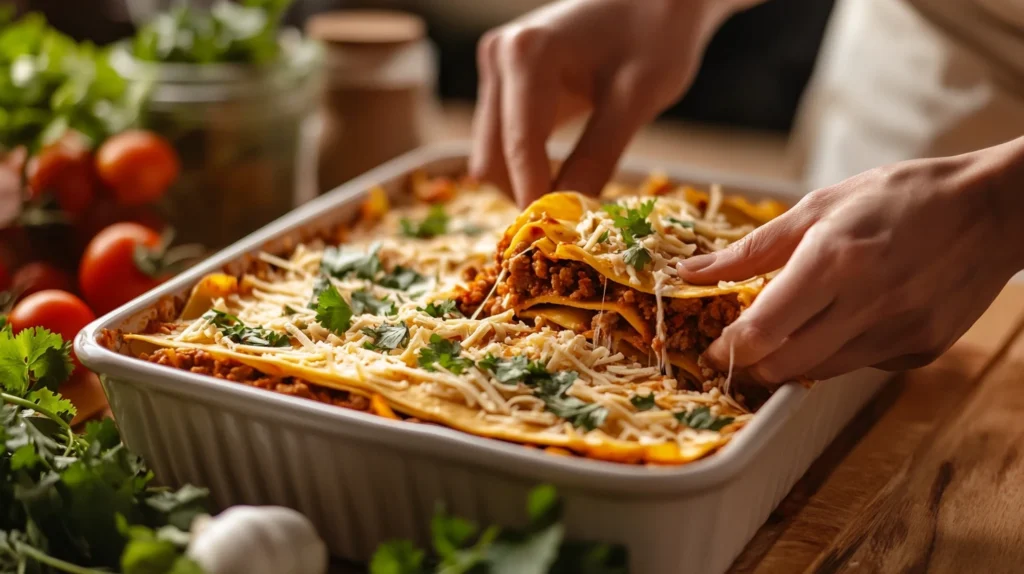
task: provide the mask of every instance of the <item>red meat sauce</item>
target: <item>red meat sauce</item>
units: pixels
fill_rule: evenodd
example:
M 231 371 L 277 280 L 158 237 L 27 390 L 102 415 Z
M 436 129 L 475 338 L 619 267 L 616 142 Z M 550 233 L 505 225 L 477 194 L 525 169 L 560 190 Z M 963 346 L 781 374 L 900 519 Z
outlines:
M 529 246 L 524 244 L 508 262 L 508 274 L 496 288 L 494 296 L 487 300 L 488 295 L 494 287 L 500 270 L 497 264 L 478 271 L 456 298 L 461 311 L 469 316 L 484 304 L 483 312 L 489 315 L 516 307 L 523 301 L 544 295 L 553 294 L 573 300 L 588 301 L 603 299 L 612 302 L 623 302 L 637 309 L 654 331 L 657 319 L 657 304 L 655 296 L 637 291 L 608 279 L 584 263 L 568 260 L 553 260 L 537 250 L 527 253 Z M 663 298 L 665 327 L 668 334 L 666 345 L 671 350 L 706 349 L 740 313 L 740 304 L 735 294 L 689 299 Z M 622 318 L 613 313 L 599 313 L 594 321 L 600 321 L 603 329 L 613 328 Z

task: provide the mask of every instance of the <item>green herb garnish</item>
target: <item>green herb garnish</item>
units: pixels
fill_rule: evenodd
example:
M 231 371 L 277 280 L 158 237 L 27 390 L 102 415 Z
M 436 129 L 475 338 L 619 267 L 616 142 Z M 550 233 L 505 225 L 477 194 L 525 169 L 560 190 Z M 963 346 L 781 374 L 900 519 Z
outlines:
M 404 346 L 408 340 L 409 334 L 408 327 L 403 323 L 399 323 L 392 325 L 385 322 L 378 326 L 373 328 L 368 327 L 361 330 L 362 332 L 373 339 L 373 341 L 364 343 L 365 348 L 373 350 L 393 350 Z
M 429 302 L 426 306 L 417 308 L 417 310 L 435 318 L 460 317 L 464 315 L 458 310 L 456 301 L 450 299 L 438 302 Z
M 696 430 L 705 430 L 718 431 L 735 421 L 734 417 L 717 417 L 711 414 L 709 406 L 699 406 L 688 412 L 679 412 L 674 414 L 675 418 L 682 424 Z
M 377 282 L 382 286 L 405 291 L 410 289 L 413 285 L 426 281 L 426 277 L 422 275 L 413 269 L 401 266 L 396 266 L 391 272 L 385 273 Z
M 626 208 L 614 203 L 606 204 L 601 208 L 612 217 L 614 226 L 620 230 L 627 245 L 633 245 L 636 238 L 644 237 L 654 232 L 653 227 L 647 218 L 652 213 L 656 200 L 652 199 L 641 204 L 639 208 Z
M 133 44 L 133 55 L 140 60 L 163 62 L 204 64 L 223 62 L 249 64 L 267 64 L 277 59 L 280 51 L 278 40 L 279 20 L 293 0 L 244 0 L 239 3 L 223 1 L 215 2 L 208 11 L 197 10 L 182 3 L 165 13 L 158 15 L 138 32 Z
M 288 335 L 260 327 L 248 327 L 236 316 L 215 309 L 211 309 L 202 316 L 205 320 L 219 329 L 223 336 L 236 343 L 254 346 L 267 347 L 285 347 L 291 344 Z
M 478 363 L 478 367 L 493 374 L 494 378 L 502 384 L 513 385 L 521 383 L 534 389 L 534 395 L 543 400 L 547 410 L 569 421 L 575 426 L 592 430 L 602 425 L 608 413 L 606 408 L 593 403 L 587 403 L 566 393 L 578 377 L 576 371 L 559 371 L 552 373 L 547 370 L 543 362 L 529 359 L 522 355 L 509 358 L 504 358 L 488 355 Z
M 353 310 L 341 295 L 333 284 L 329 284 L 327 288 L 320 293 L 317 300 L 315 320 L 329 331 L 340 336 L 350 329 Z
M 650 253 L 641 243 L 637 242 L 628 247 L 623 253 L 623 258 L 624 262 L 638 270 L 642 270 L 647 264 L 651 262 L 652 258 Z
M 597 241 L 598 245 L 599 244 L 607 243 L 609 240 L 609 231 L 605 230 L 599 237 Z
M 540 574 L 570 572 L 612 574 L 626 574 L 628 558 L 624 547 L 563 540 L 564 529 L 561 524 L 562 506 L 554 486 L 543 485 L 533 489 L 528 495 L 527 506 L 528 526 L 523 532 L 507 531 L 495 526 L 481 529 L 477 524 L 448 514 L 439 505 L 430 524 L 433 552 L 431 556 L 408 541 L 391 541 L 379 546 L 370 563 L 370 574 L 412 574 L 473 572 Z
M 70 374 L 70 345 L 55 334 L 40 328 L 23 329 L 16 337 L 7 324 L 0 329 L 0 573 L 121 572 L 125 574 L 201 574 L 199 566 L 184 556 L 183 542 L 194 516 L 205 512 L 207 491 L 188 486 L 176 491 L 152 485 L 153 475 L 122 443 L 112 419 L 87 423 L 82 434 L 75 433 L 69 424 L 75 413 L 73 405 L 54 391 Z
M 388 297 L 380 298 L 375 297 L 370 291 L 361 289 L 354 291 L 351 295 L 351 307 L 354 315 L 370 314 L 374 315 L 383 316 L 393 315 L 397 313 L 397 307 Z
M 645 395 L 634 394 L 630 399 L 630 403 L 639 411 L 644 411 L 652 409 L 656 406 L 654 394 L 652 393 Z
M 430 336 L 429 345 L 420 349 L 418 355 L 418 364 L 423 368 L 429 371 L 434 371 L 438 365 L 456 375 L 460 374 L 473 365 L 473 360 L 461 357 L 461 345 L 459 341 L 446 339 L 435 333 Z
M 381 265 L 378 255 L 379 245 L 374 245 L 368 253 L 347 252 L 335 247 L 327 247 L 322 256 L 320 267 L 321 272 L 338 279 L 344 279 L 351 275 L 359 279 L 374 281 L 381 270 Z
M 694 221 L 687 221 L 683 220 L 670 216 L 666 218 L 670 222 L 678 225 L 686 229 L 694 229 Z
M 403 235 L 414 238 L 429 239 L 446 233 L 449 220 L 449 217 L 445 211 L 443 206 L 439 204 L 435 204 L 430 207 L 427 215 L 422 222 L 415 222 L 405 218 L 400 220 Z

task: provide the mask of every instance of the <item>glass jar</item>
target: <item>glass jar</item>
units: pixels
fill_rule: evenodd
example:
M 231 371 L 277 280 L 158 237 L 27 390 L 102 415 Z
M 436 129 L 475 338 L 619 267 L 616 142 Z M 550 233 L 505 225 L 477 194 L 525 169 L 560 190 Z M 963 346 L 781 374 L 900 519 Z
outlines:
M 276 64 L 259 67 L 235 64 L 190 64 L 141 62 L 132 58 L 127 46 L 116 47 L 112 56 L 112 65 L 129 80 L 151 82 L 145 125 L 163 136 L 175 147 L 182 163 L 181 175 L 163 199 L 161 207 L 181 242 L 196 242 L 215 249 L 236 240 L 286 213 L 295 206 L 302 126 L 313 112 L 319 91 L 322 51 L 317 43 L 302 39 L 297 32 L 281 36 L 282 55 Z

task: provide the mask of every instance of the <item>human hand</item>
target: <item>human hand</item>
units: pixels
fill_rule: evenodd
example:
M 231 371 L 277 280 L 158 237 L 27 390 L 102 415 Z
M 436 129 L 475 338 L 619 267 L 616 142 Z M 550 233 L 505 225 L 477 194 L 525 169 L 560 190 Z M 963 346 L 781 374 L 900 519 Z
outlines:
M 477 54 L 480 79 L 470 164 L 471 175 L 512 192 L 521 206 L 552 190 L 552 175 L 545 142 L 558 124 L 590 109 L 591 115 L 580 140 L 558 174 L 553 187 L 596 194 L 611 176 L 619 158 L 634 133 L 683 94 L 697 70 L 701 54 L 711 35 L 730 13 L 759 0 L 565 0 L 544 7 L 487 34 L 480 41 Z
M 705 358 L 721 370 L 729 369 L 731 348 L 734 368 L 745 378 L 775 385 L 804 375 L 819 381 L 870 365 L 890 371 L 925 366 L 944 352 L 976 321 L 1014 273 L 1024 267 L 1021 186 L 1024 182 L 1023 139 L 958 157 L 906 162 L 870 171 L 805 196 L 794 208 L 722 251 L 685 260 L 678 267 L 681 278 L 695 284 L 744 279 L 784 267 L 750 306 L 707 351 Z

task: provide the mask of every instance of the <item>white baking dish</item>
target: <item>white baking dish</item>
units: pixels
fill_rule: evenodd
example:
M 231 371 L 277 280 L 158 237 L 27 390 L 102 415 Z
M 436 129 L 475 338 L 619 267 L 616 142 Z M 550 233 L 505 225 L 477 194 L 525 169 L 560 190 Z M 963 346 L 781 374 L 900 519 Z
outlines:
M 629 548 L 632 573 L 717 573 L 725 570 L 808 466 L 888 377 L 884 372 L 862 371 L 806 389 L 793 385 L 781 388 L 732 442 L 710 457 L 682 467 L 653 468 L 558 456 L 437 426 L 409 424 L 163 367 L 116 353 L 101 346 L 96 339 L 102 328 L 136 328 L 160 298 L 185 293 L 202 276 L 239 259 L 242 255 L 306 229 L 317 229 L 351 216 L 366 189 L 376 183 L 397 194 L 410 171 L 421 168 L 433 173 L 457 173 L 466 169 L 464 145 L 426 148 L 395 160 L 298 209 L 155 290 L 90 324 L 78 337 L 74 346 L 82 363 L 103 375 L 104 388 L 127 445 L 145 457 L 161 480 L 172 485 L 188 482 L 208 486 L 218 507 L 248 502 L 292 506 L 312 518 L 335 555 L 366 561 L 380 541 L 407 537 L 428 544 L 428 522 L 438 500 L 457 514 L 480 522 L 513 525 L 524 522 L 523 500 L 530 487 L 545 482 L 556 485 L 564 498 L 569 537 L 623 543 Z M 756 196 L 793 194 L 786 186 L 662 166 L 671 179 L 698 184 L 721 182 L 731 191 Z M 627 161 L 618 179 L 627 181 L 643 177 L 653 166 Z

